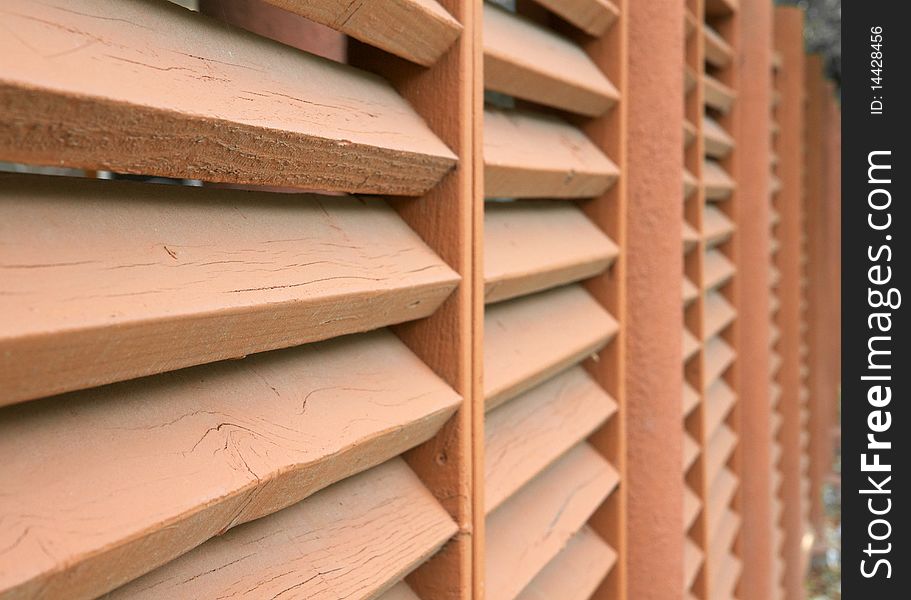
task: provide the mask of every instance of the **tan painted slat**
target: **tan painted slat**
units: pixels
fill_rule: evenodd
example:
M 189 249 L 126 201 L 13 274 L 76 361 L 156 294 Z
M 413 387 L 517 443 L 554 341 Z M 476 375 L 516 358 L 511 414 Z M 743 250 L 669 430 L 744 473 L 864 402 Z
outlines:
M 684 432 L 683 437 L 683 471 L 686 472 L 690 467 L 698 456 L 700 452 L 700 448 L 698 444 L 691 436 Z
M 707 341 L 704 345 L 705 374 L 704 377 L 706 387 L 710 386 L 714 381 L 723 375 L 723 374 L 732 363 L 735 357 L 735 352 L 729 345 L 718 336 Z
M 730 177 L 718 163 L 712 160 L 706 160 L 703 169 L 703 186 L 705 190 L 706 201 L 722 201 L 728 199 L 731 195 L 736 187 L 734 180 Z
M 720 250 L 713 249 L 707 251 L 704 258 L 704 290 L 708 291 L 719 288 L 729 281 L 736 272 L 736 268 Z
M 421 600 L 408 585 L 404 582 L 399 582 L 379 597 L 378 600 Z
M 736 445 L 737 441 L 737 435 L 723 423 L 711 437 L 704 451 L 706 467 L 705 467 L 708 480 L 713 481 L 728 460 Z
M 618 247 L 574 204 L 559 202 L 489 202 L 485 208 L 484 223 L 484 258 L 485 302 L 496 302 L 592 277 L 604 271 L 618 255 Z
M 700 348 L 700 344 L 697 338 L 690 333 L 685 326 L 683 330 L 682 342 L 683 360 L 686 361 L 690 359 Z
M 485 419 L 485 476 L 484 480 L 485 510 L 488 514 L 529 481 L 594 431 L 617 410 L 616 402 L 580 367 L 574 367 L 490 412 Z
M 739 7 L 739 0 L 706 0 L 705 5 L 705 10 L 706 16 L 712 17 L 729 15 L 738 11 Z
M 593 531 L 586 526 L 573 536 L 562 551 L 540 572 L 518 596 L 516 600 L 552 600 L 556 598 L 563 600 L 588 600 L 614 565 L 617 558 L 617 553 Z
M 308 195 L 274 194 L 55 177 L 0 175 L 0 238 L 3 242 L 0 276 L 0 405 L 333 337 L 424 317 L 434 312 L 456 286 L 459 277 L 383 201 Z
M 701 508 L 701 503 L 699 498 L 686 484 L 684 487 L 684 532 L 688 531 L 697 518 Z
M 710 204 L 704 207 L 703 220 L 703 237 L 707 247 L 712 247 L 724 242 L 731 237 L 735 229 L 734 223 L 717 207 Z
M 458 37 L 462 29 L 462 25 L 434 0 L 386 0 L 382 2 L 368 2 L 356 4 L 343 0 L 264 0 L 268 3 L 339 31 L 359 40 L 426 67 L 436 62 Z
M 723 379 L 718 379 L 710 385 L 705 394 L 705 430 L 708 436 L 712 435 L 726 418 L 734 404 L 736 400 L 736 395 L 732 389 L 725 383 Z
M 683 414 L 685 418 L 698 404 L 700 400 L 699 395 L 688 383 L 684 382 L 682 395 L 683 399 Z
M 735 146 L 735 142 L 733 138 L 720 124 L 709 116 L 705 116 L 703 120 L 703 136 L 706 155 L 715 158 L 723 158 L 728 155 Z
M 486 526 L 486 599 L 491 600 L 512 599 L 537 576 L 583 526 L 594 511 L 618 484 L 618 473 L 590 445 L 582 444 L 574 448 L 487 517 Z
M 683 223 L 683 232 L 682 236 L 683 240 L 684 252 L 691 250 L 697 245 L 700 237 L 697 231 L 685 221 Z
M 688 170 L 684 169 L 683 178 L 683 193 L 684 199 L 689 198 L 696 190 L 698 186 L 698 182 L 696 179 Z
M 372 193 L 418 195 L 432 188 L 455 164 L 456 156 L 436 137 L 414 110 L 383 79 L 239 30 L 169 3 L 138 0 L 80 0 L 77 10 L 63 0 L 38 3 L 27 0 L 8 0 L 0 17 L 0 27 L 18 34 L 0 36 L 0 56 L 17 57 L 0 66 L 0 106 L 5 117 L 0 122 L 0 160 L 226 182 Z
M 619 8 L 609 0 L 535 0 L 536 2 L 592 36 L 600 38 L 615 21 L 619 15 Z
M 598 68 L 580 46 L 548 29 L 520 16 L 485 2 L 483 9 L 484 85 L 488 89 L 538 103 L 589 116 L 599 116 L 612 107 L 619 99 L 619 91 Z
M 740 517 L 732 511 L 727 508 L 724 512 L 717 529 L 714 533 L 709 552 L 709 559 L 713 565 L 719 565 L 723 564 L 725 555 L 732 551 L 732 547 L 740 527 Z
M 263 598 L 282 596 L 293 591 L 293 596 L 310 600 L 327 600 L 345 597 L 368 598 L 378 596 L 438 550 L 457 530 L 457 526 L 404 462 L 398 458 L 350 478 L 280 512 L 237 528 L 211 540 L 202 547 L 133 582 L 111 594 L 110 599 L 211 598 L 244 595 Z
M 703 561 L 703 556 L 699 547 L 687 537 L 684 540 L 684 589 L 689 589 L 695 580 Z
M 723 467 L 713 479 L 709 490 L 708 505 L 706 510 L 707 528 L 710 535 L 713 535 L 717 530 L 722 519 L 735 494 L 738 484 L 737 478 L 731 471 Z
M 711 587 L 711 600 L 727 600 L 732 598 L 742 569 L 741 561 L 729 553 L 720 565 L 714 569 L 713 583 Z
M 585 358 L 605 345 L 617 332 L 618 324 L 581 286 L 573 285 L 494 305 L 487 309 L 484 320 L 484 391 L 487 411 L 532 387 Z
M 484 192 L 486 197 L 570 198 L 598 196 L 608 189 L 619 177 L 619 169 L 578 129 L 555 117 L 525 112 L 488 109 L 484 114 Z
M 726 113 L 730 110 L 736 98 L 736 92 L 716 79 L 709 75 L 703 75 L 704 101 L 707 107 Z
M 684 276 L 683 280 L 682 295 L 684 306 L 687 306 L 698 298 L 699 293 L 698 288 L 689 281 L 689 279 Z
M 685 148 L 692 144 L 695 141 L 697 133 L 694 125 L 688 121 L 684 121 L 683 127 L 684 133 L 684 146 Z
M 710 26 L 706 25 L 703 27 L 705 59 L 707 63 L 715 67 L 722 68 L 727 66 L 731 61 L 734 53 L 732 48 L 724 38 Z
M 287 507 L 326 486 L 397 455 L 431 437 L 455 410 L 460 398 L 390 332 L 380 331 L 252 356 L 241 362 L 223 362 L 8 407 L 0 413 L 0 480 L 4 481 L 0 504 L 0 547 L 7 548 L 4 563 L 15 566 L 0 575 L 0 597 L 6 592 L 24 597 L 71 598 L 95 597 L 191 549 L 228 528 Z
M 717 335 L 730 325 L 736 317 L 736 311 L 719 291 L 710 291 L 705 295 L 704 310 L 704 328 L 703 339 L 707 340 Z

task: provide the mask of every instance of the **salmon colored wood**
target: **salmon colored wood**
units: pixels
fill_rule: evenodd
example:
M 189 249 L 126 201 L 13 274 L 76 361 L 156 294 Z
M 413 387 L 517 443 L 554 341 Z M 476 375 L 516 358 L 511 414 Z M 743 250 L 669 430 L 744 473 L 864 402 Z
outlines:
M 722 424 L 711 436 L 705 451 L 707 480 L 713 481 L 717 473 L 721 470 L 723 465 L 727 462 L 730 457 L 737 442 L 737 435 L 726 425 Z
M 732 89 L 722 83 L 717 79 L 709 75 L 703 75 L 704 100 L 707 107 L 718 111 L 722 113 L 727 113 L 731 108 L 736 98 L 736 92 Z
M 619 482 L 619 475 L 609 463 L 587 444 L 580 444 L 560 459 L 487 517 L 486 579 L 486 598 L 494 600 L 515 598 L 560 552 L 584 526 L 589 517 Z
M 728 554 L 714 571 L 715 575 L 713 579 L 711 600 L 724 600 L 732 598 L 742 569 L 742 562 L 732 554 Z
M 388 459 L 432 437 L 461 403 L 458 396 L 389 332 L 381 331 L 249 357 L 243 362 L 224 362 L 5 408 L 0 418 L 0 447 L 7 459 L 0 469 L 5 493 L 0 499 L 0 514 L 6 515 L 0 534 L 7 564 L 16 565 L 0 579 L 0 595 L 82 598 L 94 597 L 152 569 L 236 525 L 278 511 L 328 485 Z M 40 452 L 17 451 L 25 447 L 41 448 Z
M 721 522 L 736 491 L 738 484 L 738 478 L 727 468 L 722 468 L 711 482 L 708 495 L 706 512 L 707 514 L 707 527 L 710 537 L 713 537 Z
M 703 121 L 703 132 L 705 147 L 705 151 L 708 156 L 715 158 L 723 158 L 729 154 L 733 148 L 734 144 L 734 139 L 719 123 L 710 117 L 706 116 Z
M 41 3 L 11 0 L 0 18 L 3 27 L 20 33 L 0 38 L 0 54 L 11 57 L 0 70 L 0 106 L 5 117 L 0 125 L 0 160 L 224 182 L 386 194 L 418 195 L 432 188 L 456 164 L 456 157 L 407 103 L 382 79 L 226 26 L 172 4 L 142 0 L 87 0 Z
M 704 400 L 705 406 L 705 429 L 708 436 L 715 432 L 729 415 L 737 399 L 735 392 L 727 384 L 722 378 L 712 383 L 706 391 Z
M 684 486 L 684 532 L 692 526 L 699 514 L 702 506 L 699 497 L 694 494 L 689 488 L 688 486 Z M 694 440 L 693 444 L 696 444 L 698 450 L 698 445 Z
M 689 170 L 684 169 L 683 178 L 683 195 L 685 200 L 689 198 L 698 188 L 698 181 L 693 174 L 688 171 Z
M 732 60 L 734 53 L 733 49 L 722 36 L 711 27 L 707 25 L 703 27 L 705 54 L 705 58 L 706 62 L 715 67 L 720 68 L 726 67 Z
M 617 321 L 594 300 L 582 287 L 574 285 L 543 292 L 527 297 L 499 303 L 488 308 L 485 317 L 484 373 L 484 395 L 486 407 L 488 411 L 596 352 L 611 340 L 618 330 Z
M 720 292 L 713 291 L 706 294 L 704 304 L 705 310 L 704 323 L 703 340 L 707 340 L 719 334 L 733 322 L 737 315 L 736 309 L 730 304 Z
M 683 297 L 684 307 L 694 301 L 698 297 L 699 293 L 698 289 L 690 282 L 688 278 L 684 277 L 683 282 Z
M 700 453 L 700 446 L 691 436 L 684 432 L 683 437 L 683 470 L 686 471 L 693 463 Z M 687 491 L 685 489 L 685 500 Z
M 682 234 L 684 249 L 684 253 L 695 248 L 699 241 L 699 234 L 685 220 L 683 223 L 683 236 Z
M 619 248 L 576 207 L 570 204 L 555 202 L 524 202 L 494 203 L 486 204 L 484 219 L 484 264 L 485 302 L 495 302 L 539 291 L 594 276 L 606 269 L 616 258 Z
M 690 413 L 696 406 L 700 400 L 699 394 L 688 383 L 684 382 L 683 387 L 683 415 L 684 417 Z
M 698 77 L 695 72 L 691 67 L 684 67 L 684 89 L 687 94 L 693 91 L 697 85 L 698 81 Z
M 539 4 L 592 36 L 597 37 L 603 35 L 606 31 L 619 17 L 619 8 L 609 0 L 534 0 Z
M 709 291 L 720 287 L 729 281 L 734 274 L 736 269 L 727 257 L 718 249 L 710 249 L 705 253 L 704 262 L 704 291 Z
M 703 562 L 703 556 L 699 547 L 687 538 L 684 538 L 684 552 L 683 556 L 684 570 L 684 589 L 689 589 L 692 585 L 696 577 Z
M 605 192 L 619 177 L 619 168 L 579 130 L 559 118 L 528 112 L 489 109 L 484 111 L 484 193 L 486 197 L 580 198 L 597 196 Z
M 721 565 L 724 561 L 725 555 L 731 551 L 739 529 L 741 525 L 741 519 L 737 514 L 726 508 L 721 518 L 711 544 L 709 555 L 709 559 L 712 564 Z
M 601 582 L 617 561 L 617 553 L 587 526 L 570 539 L 566 546 L 525 588 L 517 597 L 517 600 L 550 600 L 557 598 L 564 600 L 588 600 Z
M 736 183 L 720 164 L 713 160 L 706 160 L 703 169 L 703 184 L 706 200 L 711 201 L 719 201 L 728 200 L 736 187 Z
M 332 337 L 424 317 L 434 312 L 458 284 L 458 277 L 383 201 L 309 195 L 275 194 L 50 177 L 6 175 L 0 193 L 0 235 L 7 244 L 0 267 L 5 294 L 0 301 L 0 381 L 3 392 L 0 405 Z
M 574 367 L 488 413 L 485 424 L 485 510 L 489 514 L 525 484 L 590 434 L 617 411 L 616 402 L 587 375 L 582 367 Z
M 706 247 L 713 247 L 728 240 L 733 234 L 735 230 L 735 225 L 717 206 L 707 205 L 703 217 L 703 234 Z
M 682 355 L 683 361 L 689 360 L 701 347 L 699 340 L 689 332 L 685 327 L 683 330 L 683 350 Z
M 399 582 L 378 598 L 378 600 L 420 600 L 420 599 L 405 582 Z
M 735 12 L 739 9 L 740 0 L 705 0 L 705 14 L 710 17 L 727 16 Z
M 599 116 L 612 107 L 619 99 L 619 91 L 577 44 L 530 20 L 485 2 L 483 9 L 484 45 L 484 84 L 487 89 L 537 103 L 588 116 Z
M 696 129 L 694 125 L 688 121 L 684 121 L 684 146 L 686 147 L 690 145 L 695 139 L 696 135 Z
M 432 65 L 451 46 L 462 30 L 462 25 L 434 0 L 387 0 L 383 2 L 368 2 L 355 5 L 344 0 L 261 0 L 284 10 L 330 27 L 361 41 L 411 61 L 427 66 Z
M 704 353 L 705 371 L 704 380 L 707 388 L 717 379 L 722 376 L 724 372 L 732 363 L 735 357 L 735 353 L 733 349 L 718 336 L 707 341 L 704 346 Z
M 457 526 L 401 459 L 395 459 L 361 474 L 352 477 L 278 513 L 234 529 L 209 541 L 202 547 L 133 582 L 109 595 L 110 599 L 149 599 L 185 597 L 206 598 L 239 595 L 271 597 L 292 593 L 297 597 L 319 600 L 346 597 L 368 598 L 380 595 L 435 552 L 457 531 Z

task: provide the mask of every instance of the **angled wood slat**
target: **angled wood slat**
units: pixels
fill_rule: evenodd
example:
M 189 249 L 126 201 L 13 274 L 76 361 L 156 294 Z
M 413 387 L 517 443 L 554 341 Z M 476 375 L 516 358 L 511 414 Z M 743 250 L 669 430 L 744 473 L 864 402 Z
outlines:
M 552 378 L 522 395 L 490 412 L 485 419 L 485 475 L 484 479 L 485 511 L 489 513 L 567 451 L 582 441 L 610 417 L 617 409 L 616 403 L 582 368 L 577 366 Z
M 699 498 L 686 484 L 684 487 L 684 531 L 688 531 L 695 521 L 698 516 L 701 509 L 701 503 Z
M 770 179 L 769 189 L 771 194 L 776 194 L 780 191 L 782 187 L 782 183 L 780 179 L 776 175 L 772 175 Z
M 619 324 L 581 286 L 573 285 L 494 305 L 487 309 L 484 319 L 484 389 L 486 409 L 490 410 L 587 357 L 607 344 L 617 332 Z
M 704 356 L 705 368 L 704 380 L 707 388 L 717 379 L 721 377 L 728 367 L 732 364 L 735 357 L 735 353 L 733 349 L 719 337 L 712 338 L 704 344 Z
M 720 292 L 716 291 L 711 291 L 706 294 L 704 305 L 703 340 L 707 340 L 719 334 L 733 322 L 737 314 L 735 309 L 728 302 Z
M 706 160 L 703 169 L 703 185 L 705 192 L 706 199 L 710 201 L 722 201 L 728 199 L 731 195 L 736 187 L 734 180 L 730 177 L 718 163 L 712 160 Z
M 700 348 L 700 344 L 697 338 L 690 333 L 685 326 L 683 329 L 682 343 L 683 353 L 683 360 L 686 361 L 690 359 Z
M 242 362 L 223 362 L 9 407 L 0 412 L 0 452 L 7 458 L 0 467 L 4 493 L 0 497 L 0 547 L 7 548 L 3 561 L 16 567 L 0 573 L 0 595 L 82 598 L 97 596 L 176 557 L 235 525 L 278 511 L 335 482 L 388 459 L 430 438 L 456 410 L 461 399 L 389 331 L 379 331 L 249 357 Z
M 419 195 L 429 190 L 456 164 L 456 158 L 409 105 L 383 79 L 227 26 L 169 3 L 140 0 L 95 0 L 36 2 L 9 0 L 0 14 L 0 26 L 19 33 L 0 37 L 0 56 L 16 57 L 0 66 L 0 160 L 224 182 L 386 194 Z
M 736 401 L 736 395 L 732 389 L 725 383 L 723 379 L 718 379 L 710 385 L 705 394 L 705 430 L 710 437 L 725 419 Z
M 703 75 L 704 102 L 707 107 L 714 109 L 722 113 L 727 113 L 731 108 L 736 98 L 736 92 L 716 79 L 709 75 Z
M 717 531 L 724 516 L 735 494 L 738 484 L 737 478 L 731 471 L 726 468 L 722 468 L 712 481 L 709 491 L 707 514 L 707 528 L 710 536 L 714 537 L 715 532 Z
M 770 375 L 773 376 L 778 372 L 782 364 L 783 360 L 778 353 L 770 355 L 769 363 Z
M 703 28 L 705 61 L 709 64 L 718 68 L 723 68 L 730 64 L 734 54 L 733 49 L 727 41 L 717 32 L 711 27 L 706 24 Z
M 707 247 L 714 247 L 730 238 L 735 229 L 734 223 L 717 207 L 710 204 L 704 207 L 703 218 L 703 238 Z
M 737 435 L 723 423 L 711 437 L 704 452 L 705 457 L 707 479 L 714 480 L 730 457 L 737 443 Z
M 710 17 L 725 16 L 737 12 L 739 7 L 739 0 L 706 0 L 705 5 L 705 10 L 706 16 Z
M 534 578 L 518 596 L 517 600 L 550 600 L 557 598 L 564 600 L 588 600 L 615 564 L 617 557 L 616 552 L 593 531 L 586 526 L 573 536 L 562 551 Z
M 696 87 L 698 81 L 696 71 L 688 65 L 684 67 L 684 90 L 686 94 L 688 94 L 693 91 Z
M 702 552 L 699 547 L 687 537 L 684 540 L 684 589 L 689 589 L 693 584 L 703 562 L 703 557 Z
M 421 600 L 405 582 L 400 582 L 378 597 L 378 600 Z
M 686 472 L 690 467 L 698 456 L 700 452 L 700 448 L 698 444 L 691 436 L 684 432 L 683 437 L 683 471 Z
M 723 564 L 725 555 L 731 551 L 740 527 L 740 517 L 732 511 L 728 509 L 724 511 L 717 529 L 712 537 L 709 555 L 710 564 L 719 565 Z
M 704 259 L 704 273 L 703 282 L 704 290 L 708 291 L 719 288 L 728 282 L 736 272 L 736 268 L 720 250 L 712 249 L 706 252 Z
M 201 547 L 112 593 L 109 599 L 209 598 L 239 596 L 266 598 L 283 596 L 321 600 L 377 597 L 394 585 L 405 575 L 436 552 L 458 530 L 455 523 L 403 461 L 398 458 L 336 484 L 303 501 L 277 513 L 241 526 L 211 540 Z
M 264 0 L 270 4 L 337 30 L 359 40 L 416 63 L 426 66 L 434 64 L 459 36 L 462 30 L 462 25 L 434 0 L 391 0 L 356 4 L 343 0 Z
M 692 144 L 695 140 L 697 135 L 696 127 L 688 121 L 684 121 L 683 127 L 684 135 L 684 146 L 685 148 Z
M 714 570 L 713 581 L 711 589 L 711 600 L 727 600 L 732 598 L 742 569 L 741 561 L 731 554 L 728 554 L 724 559 Z
M 715 120 L 708 116 L 703 118 L 703 136 L 706 155 L 715 158 L 723 158 L 728 155 L 735 146 L 735 142 L 732 136 Z
M 682 290 L 682 297 L 684 306 L 687 306 L 699 297 L 699 292 L 697 287 L 684 276 Z
M 688 383 L 684 382 L 682 395 L 683 401 L 683 416 L 686 417 L 698 404 L 700 399 L 699 394 Z
M 333 337 L 424 317 L 434 312 L 456 286 L 458 277 L 385 202 L 299 194 L 277 194 L 38 176 L 0 175 L 0 237 L 3 241 L 0 286 L 0 405 Z
M 685 221 L 683 223 L 683 232 L 682 237 L 683 239 L 684 253 L 694 248 L 698 243 L 700 237 L 697 231 Z
M 780 126 L 776 121 L 772 121 L 770 125 L 770 132 L 773 137 L 777 137 L 780 133 Z
M 574 535 L 580 531 L 590 516 L 618 484 L 619 476 L 611 465 L 586 443 L 575 447 L 487 517 L 486 526 L 486 599 L 495 600 L 515 598 L 567 545 Z
M 596 37 L 602 36 L 616 20 L 620 11 L 610 0 L 534 0 L 539 4 L 590 35 Z
M 770 287 L 774 287 L 778 286 L 781 280 L 781 271 L 777 267 L 773 266 L 770 268 L 769 279 Z
M 485 2 L 483 9 L 484 84 L 487 89 L 587 116 L 599 116 L 612 107 L 619 100 L 619 92 L 581 47 L 564 37 L 523 17 Z
M 697 29 L 697 25 L 698 21 L 692 10 L 687 6 L 684 9 L 684 26 L 685 36 L 688 38 Z
M 578 129 L 555 117 L 527 112 L 487 109 L 484 113 L 484 197 L 547 198 L 595 197 L 607 190 L 619 178 L 619 169 Z
M 781 219 L 781 215 L 774 207 L 770 207 L 770 226 L 774 228 L 776 226 L 780 223 Z
M 484 223 L 484 260 L 485 302 L 496 302 L 592 277 L 604 271 L 618 255 L 618 247 L 577 207 L 571 204 L 558 202 L 488 202 L 485 208 Z
M 698 187 L 698 182 L 696 179 L 688 170 L 684 169 L 683 178 L 683 193 L 684 199 L 688 198 L 695 192 Z

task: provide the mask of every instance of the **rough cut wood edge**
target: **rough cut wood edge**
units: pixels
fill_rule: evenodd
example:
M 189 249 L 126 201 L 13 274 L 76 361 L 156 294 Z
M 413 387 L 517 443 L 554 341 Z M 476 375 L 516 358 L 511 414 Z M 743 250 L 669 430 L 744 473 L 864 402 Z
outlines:
M 484 197 L 531 198 L 578 198 L 599 196 L 610 188 L 619 176 L 619 168 L 578 129 L 555 117 L 527 112 L 487 109 L 484 113 Z
M 486 596 L 488 600 L 513 599 L 561 551 L 615 487 L 619 480 L 618 472 L 588 444 L 581 444 L 574 448 L 487 517 Z
M 708 25 L 704 25 L 702 29 L 704 37 L 704 49 L 705 61 L 712 66 L 719 68 L 724 68 L 731 62 L 734 53 L 732 48 L 728 42 L 717 32 Z
M 438 139 L 414 110 L 382 79 L 226 25 L 169 3 L 144 0 L 81 0 L 78 13 L 61 0 L 46 3 L 10 0 L 0 18 L 0 25 L 19 34 L 0 37 L 0 54 L 10 58 L 0 69 L 0 160 L 223 182 L 383 194 L 420 195 L 432 188 L 456 164 L 456 156 Z
M 556 33 L 525 18 L 485 2 L 483 9 L 484 45 L 484 84 L 487 89 L 545 105 L 592 117 L 600 116 L 619 101 L 619 92 L 581 47 Z
M 490 412 L 485 419 L 485 512 L 490 513 L 529 481 L 590 434 L 616 412 L 618 404 L 580 367 L 574 367 Z
M 0 405 L 300 344 L 426 317 L 437 309 L 457 285 L 459 278 L 384 202 L 352 198 L 254 192 L 23 175 L 1 175 L 0 184 L 0 237 L 4 242 L 0 274 Z
M 714 109 L 722 113 L 726 113 L 731 109 L 736 98 L 736 92 L 709 75 L 703 75 L 704 102 L 707 107 Z
M 592 277 L 603 271 L 617 258 L 619 248 L 575 206 L 567 203 L 537 202 L 490 202 L 485 206 L 484 227 L 484 264 L 485 302 L 496 302 Z
M 589 600 L 597 587 L 614 565 L 617 559 L 617 553 L 594 532 L 588 527 L 583 527 L 567 544 L 565 548 L 532 580 L 518 596 L 516 600 L 552 600 L 556 598 L 563 600 Z
M 736 187 L 736 183 L 715 160 L 706 160 L 703 167 L 703 185 L 705 196 L 707 201 L 719 201 L 728 200 Z
M 716 121 L 709 116 L 705 116 L 703 120 L 703 134 L 705 153 L 708 156 L 715 158 L 723 158 L 727 156 L 735 146 L 735 142 L 732 136 Z
M 108 599 L 210 598 L 252 594 L 257 597 L 278 597 L 292 590 L 294 596 L 311 600 L 327 600 L 345 597 L 371 598 L 381 594 L 433 554 L 457 532 L 457 526 L 415 475 L 401 459 L 394 459 L 364 473 L 345 480 L 285 510 L 234 529 L 209 541 L 202 547 L 133 582 L 109 595 Z
M 0 546 L 8 549 L 3 560 L 10 566 L 0 579 L 0 595 L 82 598 L 95 597 L 178 556 L 235 525 L 278 511 L 337 481 L 390 458 L 429 439 L 461 404 L 458 396 L 387 330 L 253 356 L 242 362 L 224 362 L 9 407 L 0 414 L 0 449 L 7 458 L 0 468 L 5 493 L 0 496 Z M 20 452 L 28 446 L 41 452 Z
M 573 285 L 494 305 L 488 308 L 485 317 L 484 372 L 485 403 L 488 411 L 585 358 L 607 344 L 618 331 L 618 324 L 581 286 Z
M 355 4 L 339 0 L 263 0 L 285 10 L 330 27 L 361 41 L 416 63 L 426 66 L 434 64 L 459 36 L 462 30 L 462 25 L 434 0 L 388 0 Z

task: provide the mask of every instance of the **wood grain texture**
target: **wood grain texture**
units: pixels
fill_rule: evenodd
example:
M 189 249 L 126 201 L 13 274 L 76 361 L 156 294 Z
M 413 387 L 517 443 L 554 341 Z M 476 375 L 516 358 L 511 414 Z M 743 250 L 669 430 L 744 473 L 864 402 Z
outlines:
M 703 118 L 702 128 L 705 151 L 706 155 L 715 158 L 724 158 L 729 154 L 734 147 L 735 142 L 732 136 L 715 120 L 708 116 Z
M 704 305 L 703 334 L 702 339 L 707 340 L 719 334 L 733 322 L 737 315 L 736 309 L 730 304 L 720 292 L 712 291 L 705 295 Z
M 617 472 L 589 445 L 583 444 L 575 447 L 487 517 L 486 596 L 488 600 L 514 599 L 568 543 L 583 526 L 594 511 L 616 486 L 619 479 Z
M 238 597 L 254 599 L 276 597 L 306 598 L 310 600 L 334 600 L 340 598 L 372 598 L 380 595 L 435 552 L 457 531 L 457 526 L 415 475 L 401 459 L 394 459 L 366 472 L 347 479 L 307 499 L 273 515 L 236 528 L 182 557 L 110 594 L 108 600 L 133 599 Z
M 711 248 L 730 239 L 735 230 L 735 224 L 722 211 L 715 206 L 709 204 L 704 208 L 702 228 L 703 239 L 707 248 Z
M 484 41 L 484 88 L 522 99 L 592 117 L 602 115 L 619 100 L 619 92 L 579 45 L 530 20 L 485 2 L 483 13 Z
M 706 160 L 703 167 L 703 185 L 705 196 L 707 201 L 720 201 L 729 199 L 736 187 L 736 183 L 724 169 L 720 164 L 712 160 Z
M 727 257 L 719 249 L 710 249 L 705 254 L 703 264 L 703 287 L 704 291 L 709 291 L 721 287 L 731 279 L 737 270 Z
M 703 75 L 704 101 L 707 107 L 718 111 L 723 114 L 730 111 L 736 98 L 736 92 L 713 77 L 709 75 Z
M 525 484 L 589 435 L 616 412 L 618 404 L 580 367 L 574 367 L 490 412 L 485 419 L 485 457 L 484 462 L 485 512 L 490 513 Z
M 484 113 L 484 197 L 565 198 L 595 197 L 605 192 L 619 177 L 619 168 L 579 130 L 558 118 L 529 112 L 488 109 Z
M 563 600 L 589 600 L 597 587 L 617 561 L 617 553 L 587 526 L 570 539 L 566 546 L 520 593 L 516 600 L 552 600 L 556 598 Z
M 716 31 L 711 26 L 705 25 L 703 30 L 705 49 L 704 53 L 706 62 L 711 65 L 718 68 L 726 67 L 732 60 L 734 53 L 733 49 L 727 41 Z
M 604 271 L 617 257 L 619 249 L 579 208 L 569 203 L 533 202 L 498 203 L 490 202 L 485 206 L 484 225 L 484 268 L 485 302 L 496 302 L 592 277 Z
M 460 279 L 384 202 L 343 197 L 262 193 L 51 177 L 3 175 L 0 183 L 0 405 L 338 336 L 420 318 L 435 312 Z
M 263 0 L 282 9 L 330 27 L 361 41 L 416 63 L 426 66 L 434 64 L 456 39 L 462 31 L 462 25 L 434 0 L 385 0 L 381 2 L 363 2 L 355 4 L 347 0 Z
M 0 53 L 8 58 L 0 69 L 0 158 L 10 161 L 236 183 L 387 194 L 420 195 L 431 188 L 456 164 L 456 157 L 416 113 L 383 79 L 233 28 L 171 4 L 149 0 L 53 0 L 47 3 L 9 0 L 0 14 L 0 25 L 18 34 L 0 37 Z
M 5 408 L 0 415 L 0 452 L 7 458 L 0 467 L 5 492 L 0 497 L 0 547 L 5 568 L 0 579 L 0 596 L 47 598 L 87 598 L 99 595 L 172 559 L 236 525 L 278 511 L 339 480 L 388 459 L 430 438 L 460 405 L 459 397 L 388 331 L 379 331 L 250 357 L 242 362 L 223 362 Z
M 618 331 L 618 324 L 581 286 L 573 285 L 494 305 L 488 308 L 485 315 L 484 378 L 485 405 L 488 411 L 587 357 L 607 344 Z

